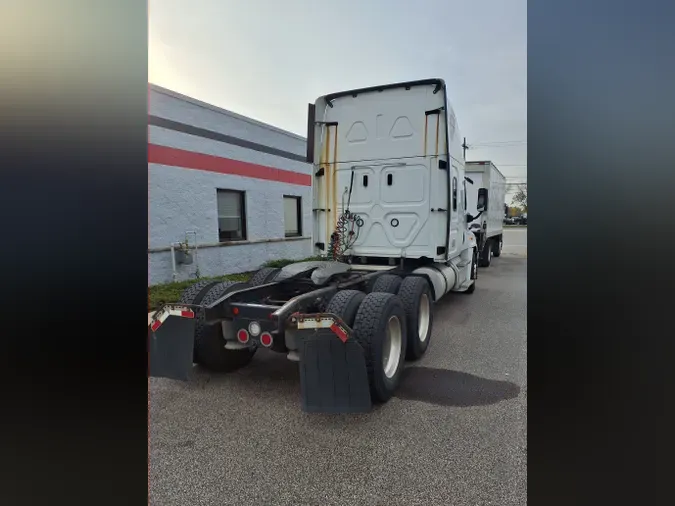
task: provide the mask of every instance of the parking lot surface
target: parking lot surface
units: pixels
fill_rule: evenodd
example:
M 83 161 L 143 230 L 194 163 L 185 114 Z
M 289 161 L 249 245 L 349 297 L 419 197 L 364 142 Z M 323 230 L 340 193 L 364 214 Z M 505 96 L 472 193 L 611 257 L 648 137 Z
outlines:
M 150 505 L 173 505 L 526 505 L 526 467 L 527 339 L 526 335 L 527 229 L 506 229 L 503 255 L 480 272 L 476 291 L 471 295 L 450 294 L 437 303 L 433 333 L 427 354 L 417 363 L 408 363 L 397 397 L 363 415 L 318 415 L 301 412 L 299 368 L 282 355 L 260 350 L 250 365 L 236 373 L 219 376 L 197 371 L 189 383 L 154 378 L 149 380 L 150 470 Z

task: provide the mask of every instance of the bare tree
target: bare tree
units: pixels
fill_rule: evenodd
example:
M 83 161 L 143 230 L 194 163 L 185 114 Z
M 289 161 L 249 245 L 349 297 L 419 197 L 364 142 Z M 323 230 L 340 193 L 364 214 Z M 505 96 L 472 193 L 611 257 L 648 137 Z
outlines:
M 514 186 L 516 191 L 512 199 L 512 203 L 516 204 L 524 210 L 524 212 L 527 212 L 527 184 L 514 184 Z

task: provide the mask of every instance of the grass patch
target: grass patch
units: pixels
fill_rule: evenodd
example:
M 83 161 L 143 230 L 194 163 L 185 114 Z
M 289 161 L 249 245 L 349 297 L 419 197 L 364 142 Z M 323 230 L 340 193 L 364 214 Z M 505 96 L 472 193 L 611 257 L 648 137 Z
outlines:
M 290 264 L 295 263 L 309 261 L 315 261 L 324 260 L 320 257 L 310 257 L 300 260 L 281 259 L 269 261 L 264 264 L 263 267 L 267 267 L 282 268 Z
M 183 291 L 198 281 L 196 278 L 191 280 L 155 285 L 148 287 L 148 310 L 153 311 L 158 309 L 165 304 L 178 302 Z M 199 280 L 210 279 L 220 281 L 248 281 L 254 272 L 247 272 L 213 277 L 205 277 L 199 278 Z
M 178 302 L 183 291 L 190 286 L 198 281 L 196 278 L 191 280 L 155 285 L 148 287 L 148 311 L 153 311 L 159 309 L 162 305 L 172 303 Z M 255 271 L 211 277 L 204 277 L 198 280 L 209 279 L 220 281 L 248 281 Z M 281 268 L 292 263 L 307 261 L 318 260 L 321 258 L 315 257 L 311 257 L 306 259 L 300 260 L 281 259 L 270 261 L 264 264 L 264 267 L 270 267 Z

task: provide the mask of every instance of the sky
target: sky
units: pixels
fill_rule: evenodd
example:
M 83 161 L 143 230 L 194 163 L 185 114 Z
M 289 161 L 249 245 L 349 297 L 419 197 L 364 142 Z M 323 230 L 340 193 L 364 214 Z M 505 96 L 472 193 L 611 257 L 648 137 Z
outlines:
M 307 104 L 330 92 L 401 81 L 437 77 L 445 79 L 461 132 L 470 147 L 466 160 L 492 160 L 510 181 L 527 181 L 527 0 L 341 0 L 332 4 L 306 0 L 149 0 L 149 82 L 305 136 Z

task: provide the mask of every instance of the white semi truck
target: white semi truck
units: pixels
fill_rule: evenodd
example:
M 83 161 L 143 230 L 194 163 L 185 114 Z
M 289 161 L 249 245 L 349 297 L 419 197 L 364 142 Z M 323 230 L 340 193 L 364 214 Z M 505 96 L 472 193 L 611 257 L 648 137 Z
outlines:
M 263 268 L 246 283 L 200 281 L 185 291 L 180 303 L 166 305 L 154 315 L 150 325 L 150 375 L 185 379 L 194 362 L 212 371 L 232 371 L 246 365 L 259 348 L 268 348 L 299 362 L 303 410 L 318 412 L 352 412 L 369 410 L 374 402 L 385 402 L 393 395 L 401 379 L 404 361 L 420 359 L 430 344 L 433 322 L 433 303 L 449 292 L 472 293 L 476 284 L 478 257 L 477 239 L 468 228 L 465 171 L 460 131 L 442 79 L 430 79 L 331 93 L 309 105 L 307 159 L 313 166 L 313 243 L 319 261 L 295 263 L 281 269 Z
M 493 257 L 500 257 L 503 244 L 503 228 L 506 188 L 506 179 L 492 161 L 472 161 L 466 163 L 465 167 L 467 180 L 468 210 L 471 216 L 476 218 L 470 223 L 470 228 L 476 237 L 479 250 L 479 267 L 489 267 Z M 479 195 L 480 194 L 481 203 L 486 209 L 481 213 L 478 207 Z

